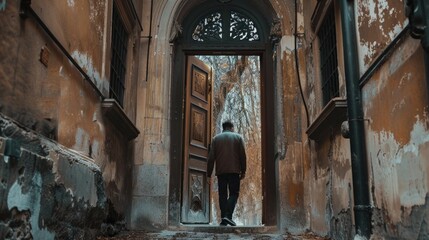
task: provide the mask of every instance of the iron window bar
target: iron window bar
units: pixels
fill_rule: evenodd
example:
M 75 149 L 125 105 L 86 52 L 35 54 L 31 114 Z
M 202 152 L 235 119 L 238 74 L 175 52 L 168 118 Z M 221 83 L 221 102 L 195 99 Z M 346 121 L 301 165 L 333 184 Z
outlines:
M 323 104 L 326 105 L 332 98 L 340 96 L 339 95 L 338 64 L 337 56 L 336 37 L 335 16 L 334 10 L 332 4 L 328 10 L 319 30 L 318 35 L 320 43 L 320 54 L 321 66 L 322 82 Z
M 112 18 L 112 41 L 111 45 L 112 53 L 111 59 L 110 88 L 110 97 L 116 99 L 121 106 L 123 106 L 124 93 L 125 89 L 126 58 L 127 56 L 128 34 L 119 14 L 116 4 L 114 4 Z

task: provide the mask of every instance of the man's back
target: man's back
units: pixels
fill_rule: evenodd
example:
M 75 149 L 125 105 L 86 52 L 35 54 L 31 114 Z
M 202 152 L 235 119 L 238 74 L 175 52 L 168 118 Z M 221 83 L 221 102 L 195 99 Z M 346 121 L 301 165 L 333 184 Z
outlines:
M 212 174 L 215 162 L 216 164 L 216 173 L 218 180 L 219 208 L 220 207 L 222 220 L 220 225 L 225 226 L 227 225 L 236 226 L 236 224 L 232 219 L 232 217 L 239 194 L 240 184 L 240 180 L 245 177 L 246 165 L 246 157 L 243 138 L 238 134 L 234 133 L 234 126 L 231 122 L 227 121 L 222 124 L 223 132 L 215 137 L 212 142 L 207 165 L 207 177 L 210 178 Z M 208 182 L 210 185 L 210 180 Z
M 216 162 L 216 175 L 227 173 L 244 173 L 246 169 L 246 157 L 243 138 L 238 134 L 227 130 L 216 136 L 211 143 L 211 147 L 209 159 L 209 167 L 208 172 L 210 176 L 213 169 L 214 162 Z

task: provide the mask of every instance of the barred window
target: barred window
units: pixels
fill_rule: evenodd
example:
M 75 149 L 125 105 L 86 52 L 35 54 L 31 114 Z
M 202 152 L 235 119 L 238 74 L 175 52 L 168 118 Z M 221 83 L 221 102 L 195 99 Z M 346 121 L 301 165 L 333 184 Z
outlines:
M 112 25 L 112 32 L 111 55 L 110 84 L 110 98 L 114 99 L 123 107 L 123 103 L 125 86 L 126 58 L 127 52 L 128 34 L 125 27 L 117 8 L 116 4 L 113 4 Z
M 336 37 L 335 14 L 333 4 L 331 4 L 326 14 L 318 32 L 318 35 L 320 46 L 319 50 L 320 52 L 322 83 L 323 101 L 324 106 L 333 98 L 339 96 L 339 84 L 338 69 L 337 48 Z

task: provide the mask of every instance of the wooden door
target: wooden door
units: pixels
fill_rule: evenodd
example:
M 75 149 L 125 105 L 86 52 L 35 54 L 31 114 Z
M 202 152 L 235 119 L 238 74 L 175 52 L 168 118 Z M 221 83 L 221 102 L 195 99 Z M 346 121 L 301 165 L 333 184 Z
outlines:
M 184 152 L 182 201 L 181 220 L 184 223 L 209 223 L 210 219 L 210 191 L 206 175 L 208 152 L 209 145 L 211 138 L 211 86 L 212 82 L 211 73 L 211 68 L 198 59 L 192 56 L 188 56 L 186 68 L 186 88 L 185 111 Z

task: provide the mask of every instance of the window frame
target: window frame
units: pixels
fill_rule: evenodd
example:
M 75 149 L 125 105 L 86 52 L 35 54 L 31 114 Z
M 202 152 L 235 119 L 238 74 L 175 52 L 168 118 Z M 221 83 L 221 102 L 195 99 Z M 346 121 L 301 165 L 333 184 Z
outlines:
M 129 22 L 124 21 L 124 13 L 120 6 L 119 1 L 113 1 L 111 14 L 111 24 L 110 61 L 110 74 L 109 93 L 109 97 L 116 100 L 118 104 L 122 107 L 124 106 L 124 101 L 126 89 L 127 75 L 129 52 L 129 44 L 131 33 L 130 29 Z M 122 31 L 119 33 L 116 31 Z
M 346 92 L 344 80 L 344 55 L 341 25 L 341 20 L 338 7 L 335 0 L 318 0 L 311 18 L 312 33 L 314 37 L 313 39 L 312 48 L 315 74 L 314 77 L 316 99 L 323 99 L 322 84 L 323 80 L 321 71 L 320 42 L 319 35 L 320 27 L 330 7 L 332 7 L 335 21 L 336 53 L 338 80 L 338 96 L 333 98 L 326 102 L 321 101 L 317 101 L 321 105 L 315 105 L 315 110 L 316 114 L 315 118 L 307 129 L 306 132 L 309 138 L 318 142 L 326 140 L 330 135 L 334 129 L 339 129 L 342 122 L 347 121 L 347 107 Z
M 324 15 L 319 24 L 319 28 L 316 32 L 319 44 L 318 43 L 319 66 L 321 87 L 323 103 L 323 106 L 325 106 L 334 98 L 340 96 L 339 66 L 338 51 L 337 27 L 336 20 L 335 7 L 332 1 L 327 7 Z

